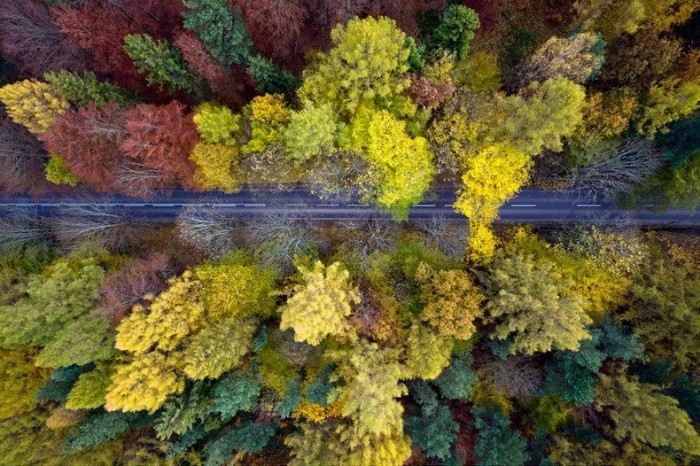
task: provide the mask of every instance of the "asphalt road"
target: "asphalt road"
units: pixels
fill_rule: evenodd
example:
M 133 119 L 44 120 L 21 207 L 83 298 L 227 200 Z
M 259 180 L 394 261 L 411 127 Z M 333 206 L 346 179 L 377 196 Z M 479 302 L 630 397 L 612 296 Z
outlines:
M 301 218 L 313 220 L 336 220 L 350 218 L 391 217 L 370 206 L 364 205 L 357 200 L 334 201 L 321 199 L 304 189 L 282 190 L 244 190 L 236 194 L 200 193 L 177 191 L 168 196 L 160 196 L 146 200 L 115 195 L 49 196 L 37 199 L 22 195 L 0 198 L 0 216 L 7 215 L 14 210 L 28 208 L 35 209 L 39 215 L 49 217 L 94 213 L 107 211 L 131 217 L 155 220 L 173 220 L 185 209 L 189 208 L 204 212 L 213 212 L 232 217 L 251 219 L 282 213 L 292 218 Z M 674 211 L 659 212 L 657 206 L 646 206 L 643 210 L 625 211 L 590 197 L 583 197 L 577 192 L 534 190 L 523 190 L 500 209 L 499 223 L 528 223 L 539 224 L 580 222 L 603 224 L 626 223 L 648 226 L 700 226 L 700 212 Z M 464 216 L 454 212 L 455 193 L 447 189 L 437 191 L 412 208 L 409 215 L 409 219 L 426 220 L 434 217 L 455 221 L 466 220 Z

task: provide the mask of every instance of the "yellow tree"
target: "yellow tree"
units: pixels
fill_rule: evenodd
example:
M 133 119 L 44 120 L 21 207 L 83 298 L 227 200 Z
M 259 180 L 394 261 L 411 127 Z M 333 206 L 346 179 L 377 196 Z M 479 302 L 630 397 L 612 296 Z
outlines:
M 462 187 L 458 198 L 455 204 L 455 209 L 469 218 L 471 230 L 469 241 L 471 258 L 478 262 L 490 260 L 495 248 L 495 241 L 487 226 L 498 217 L 498 208 L 518 191 L 527 180 L 529 176 L 529 169 L 532 163 L 531 158 L 515 149 L 509 144 L 493 144 L 470 156 L 466 162 L 466 170 L 462 178 Z
M 476 331 L 474 320 L 481 317 L 484 311 L 482 305 L 485 298 L 473 283 L 468 273 L 461 270 L 444 270 L 434 271 L 426 263 L 421 263 L 418 268 L 416 277 L 421 283 L 421 301 L 426 304 L 421 313 L 421 318 L 438 331 L 440 335 L 466 340 L 470 338 Z
M 196 108 L 193 116 L 193 120 L 203 141 L 209 144 L 219 144 L 227 146 L 236 146 L 238 133 L 240 129 L 240 116 L 235 114 L 227 107 L 210 102 L 205 102 Z
M 291 117 L 291 112 L 284 102 L 284 97 L 279 94 L 267 94 L 255 97 L 244 110 L 244 114 L 250 123 L 251 131 L 251 138 L 242 148 L 243 153 L 263 152 L 268 146 L 281 140 L 284 134 L 284 130 Z
M 37 134 L 47 131 L 53 124 L 56 118 L 69 110 L 70 103 L 58 94 L 50 84 L 32 80 L 25 80 L 0 87 L 0 100 L 5 106 L 8 114 L 13 121 L 24 126 L 31 132 Z
M 208 190 L 219 190 L 229 193 L 237 192 L 240 188 L 240 182 L 236 175 L 239 159 L 239 149 L 235 146 L 229 146 L 222 144 L 212 144 L 199 142 L 194 148 L 189 157 L 195 166 L 194 180 L 201 189 Z
M 316 346 L 326 337 L 330 335 L 342 337 L 348 333 L 350 328 L 346 318 L 352 313 L 352 306 L 360 302 L 359 292 L 350 282 L 350 273 L 337 262 L 327 266 L 318 261 L 311 267 L 297 266 L 304 283 L 295 285 L 293 294 L 281 309 L 281 321 L 280 326 L 281 330 L 294 329 L 296 341 L 303 341 Z

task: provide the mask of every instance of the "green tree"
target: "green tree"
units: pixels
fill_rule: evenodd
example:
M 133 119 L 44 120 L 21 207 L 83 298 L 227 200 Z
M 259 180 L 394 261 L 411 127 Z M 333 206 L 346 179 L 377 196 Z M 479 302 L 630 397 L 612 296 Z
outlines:
M 544 150 L 561 151 L 563 147 L 562 138 L 571 134 L 582 121 L 585 96 L 583 87 L 563 77 L 556 77 L 547 80 L 542 83 L 534 82 L 521 90 L 520 94 L 498 98 L 498 105 L 505 116 L 505 121 L 499 123 L 497 131 L 502 132 L 502 137 L 511 142 L 518 150 L 530 155 L 537 155 Z
M 459 60 L 465 59 L 470 49 L 470 44 L 475 34 L 475 30 L 479 28 L 480 24 L 478 14 L 473 10 L 464 6 L 454 4 L 447 7 L 443 14 L 439 24 L 435 29 L 427 42 L 428 49 L 434 51 L 438 49 L 442 49 L 454 53 Z
M 237 139 L 240 128 L 240 116 L 233 113 L 228 107 L 210 102 L 205 102 L 196 107 L 193 117 L 193 121 L 197 127 L 198 132 L 203 141 L 208 144 L 218 144 L 233 147 L 238 145 Z
M 109 103 L 113 103 L 125 108 L 137 103 L 138 99 L 136 96 L 114 84 L 98 80 L 95 74 L 90 71 L 86 71 L 81 75 L 77 73 L 65 70 L 61 70 L 57 72 L 51 71 L 44 74 L 43 78 L 48 83 L 52 85 L 56 92 L 69 102 L 79 107 L 85 107 L 90 104 L 94 104 L 99 107 Z
M 45 382 L 48 377 L 48 371 L 35 367 L 34 362 L 35 352 L 31 350 L 14 351 L 6 350 L 0 350 L 0 420 L 8 419 L 33 410 L 36 406 L 34 394 Z
M 260 93 L 275 94 L 283 94 L 287 96 L 292 97 L 300 84 L 299 79 L 289 72 L 280 68 L 264 56 L 258 54 L 250 57 L 247 72 L 256 84 L 257 89 Z
M 237 451 L 245 453 L 257 453 L 262 451 L 275 434 L 276 430 L 276 426 L 257 423 L 252 421 L 244 421 L 239 425 L 207 443 L 204 447 L 205 459 L 204 466 L 219 466 L 229 463 L 233 451 Z
M 451 456 L 451 447 L 459 430 L 459 425 L 454 420 L 448 407 L 438 404 L 437 397 L 434 391 L 423 382 L 419 382 L 411 386 L 411 394 L 418 402 L 420 406 L 420 415 L 410 416 L 405 416 L 406 431 L 411 438 L 414 449 L 419 448 L 426 452 L 428 456 L 445 460 Z
M 407 61 L 410 52 L 406 45 L 404 33 L 398 29 L 394 21 L 385 17 L 375 18 L 370 17 L 363 19 L 352 19 L 345 25 L 339 24 L 333 29 L 331 36 L 333 47 L 328 53 L 318 55 L 310 67 L 304 74 L 304 82 L 298 93 L 302 100 L 309 100 L 317 104 L 330 103 L 335 111 L 342 115 L 353 115 L 363 102 L 381 105 L 408 88 L 410 82 L 403 75 L 408 69 Z
M 360 299 L 358 290 L 351 284 L 349 272 L 343 268 L 341 264 L 336 262 L 326 267 L 318 260 L 313 266 L 309 268 L 299 265 L 298 269 L 301 276 L 302 284 L 295 285 L 293 294 L 281 309 L 281 319 L 280 326 L 281 330 L 294 329 L 295 341 L 303 341 L 313 345 L 318 345 L 328 335 L 343 337 L 351 330 L 346 319 L 352 312 L 352 306 L 359 303 Z
M 79 181 L 77 177 L 70 172 L 66 166 L 65 158 L 55 154 L 51 154 L 45 168 L 46 179 L 51 182 L 57 184 L 66 184 L 72 187 L 76 187 Z
M 452 400 L 468 400 L 472 392 L 472 387 L 479 380 L 472 368 L 473 358 L 470 353 L 463 353 L 454 356 L 451 363 L 439 376 L 434 382 L 439 389 L 442 397 Z
M 184 0 L 183 3 L 188 9 L 182 12 L 184 27 L 194 31 L 202 41 L 210 54 L 220 62 L 227 67 L 233 64 L 247 65 L 252 53 L 253 43 L 247 31 L 242 17 L 236 10 L 232 10 L 229 0 Z
M 526 441 L 520 434 L 510 429 L 510 422 L 499 410 L 492 408 L 483 408 L 476 406 L 470 411 L 474 417 L 474 425 L 478 431 L 476 444 L 473 451 L 479 458 L 477 466 L 524 465 L 531 457 L 526 451 Z
M 65 447 L 68 452 L 82 451 L 90 449 L 115 439 L 129 430 L 133 428 L 142 428 L 149 424 L 151 419 L 142 413 L 111 413 L 103 411 L 99 411 L 86 417 L 78 427 L 74 435 L 70 437 Z
M 443 370 L 450 364 L 450 358 L 453 347 L 453 342 L 451 338 L 440 335 L 433 329 L 418 323 L 414 323 L 408 331 L 405 341 L 405 373 L 403 378 L 410 379 L 418 378 L 428 380 L 432 380 L 439 376 Z M 427 352 L 426 348 L 431 348 Z
M 262 152 L 271 145 L 280 142 L 283 137 L 285 128 L 288 123 L 291 116 L 291 112 L 284 102 L 284 97 L 280 94 L 267 94 L 260 96 L 256 96 L 244 110 L 244 114 L 250 123 L 251 129 L 251 138 L 242 148 L 243 153 L 247 154 L 257 152 Z
M 591 337 L 585 326 L 592 322 L 584 311 L 582 298 L 567 291 L 560 274 L 553 270 L 553 263 L 537 264 L 531 256 L 517 255 L 511 258 L 500 254 L 493 263 L 488 283 L 492 298 L 489 304 L 489 320 L 495 323 L 494 336 L 501 340 L 512 337 L 511 354 L 521 351 L 527 354 L 550 351 L 554 349 L 571 350 L 579 350 L 580 341 Z
M 339 128 L 336 116 L 328 102 L 317 105 L 308 102 L 300 111 L 291 113 L 289 124 L 284 133 L 284 139 L 285 147 L 291 159 L 298 163 L 303 163 L 316 156 L 323 156 L 332 153 L 335 149 L 335 143 Z
M 44 132 L 51 128 L 56 118 L 66 113 L 69 109 L 69 103 L 52 85 L 32 80 L 24 80 L 3 86 L 0 90 L 0 100 L 4 105 L 7 113 L 14 122 L 24 126 L 32 133 L 39 134 Z
M 104 405 L 106 396 L 110 383 L 111 376 L 113 371 L 111 366 L 105 363 L 99 363 L 92 371 L 81 374 L 78 379 L 73 385 L 67 399 L 65 406 L 69 409 L 77 410 L 84 409 L 93 409 Z
M 638 382 L 635 378 L 629 378 L 619 371 L 611 375 L 601 373 L 597 391 L 596 404 L 606 409 L 613 423 L 613 437 L 619 441 L 628 440 L 642 442 L 654 447 L 662 447 L 669 446 L 677 451 L 692 455 L 700 455 L 700 436 L 695 430 L 687 413 L 678 406 L 678 400 L 663 394 L 655 386 Z
M 700 85 L 693 83 L 678 83 L 675 79 L 655 84 L 649 89 L 648 99 L 636 124 L 637 131 L 642 135 L 651 139 L 659 132 L 663 133 L 667 132 L 667 125 L 681 118 L 689 115 L 700 108 Z
M 38 366 L 47 367 L 54 367 L 68 366 L 73 364 L 82 365 L 97 361 L 109 360 L 114 354 L 114 329 L 105 319 L 94 315 L 85 315 L 67 325 L 53 336 L 52 340 L 44 346 L 37 358 L 36 362 Z
M 152 37 L 147 34 L 132 34 L 124 37 L 124 50 L 133 61 L 139 72 L 147 75 L 147 81 L 151 85 L 167 88 L 170 93 L 176 93 L 180 91 L 196 94 L 201 93 L 201 87 L 192 71 L 188 67 L 179 52 L 165 40 L 154 41 Z
M 261 388 L 258 383 L 250 378 L 235 374 L 223 378 L 217 381 L 213 391 L 215 398 L 212 410 L 220 415 L 222 421 L 226 422 L 232 419 L 240 412 L 251 411 L 256 407 Z

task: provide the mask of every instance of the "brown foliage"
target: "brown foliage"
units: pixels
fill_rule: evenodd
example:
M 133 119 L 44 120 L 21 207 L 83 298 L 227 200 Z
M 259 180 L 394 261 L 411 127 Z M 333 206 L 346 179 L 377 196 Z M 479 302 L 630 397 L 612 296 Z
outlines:
M 112 81 L 129 89 L 140 92 L 148 92 L 145 82 L 128 56 L 123 50 L 123 38 L 130 34 L 146 33 L 157 39 L 165 38 L 170 39 L 175 31 L 179 29 L 180 19 L 179 14 L 183 7 L 182 3 L 169 0 L 93 0 L 81 3 L 78 7 L 65 6 L 55 9 L 56 19 L 70 44 L 92 54 L 94 71 L 109 75 Z
M 243 11 L 249 31 L 257 47 L 263 53 L 277 58 L 295 52 L 295 48 L 307 15 L 303 0 L 236 0 L 235 2 Z
M 430 109 L 434 109 L 453 95 L 455 91 L 455 87 L 449 79 L 436 80 L 432 80 L 424 76 L 418 76 L 412 73 L 409 73 L 411 84 L 408 90 L 411 99 L 417 104 Z
M 26 73 L 39 78 L 45 71 L 62 69 L 77 70 L 84 66 L 85 55 L 78 48 L 66 41 L 66 38 L 52 16 L 49 8 L 39 0 L 1 0 L 0 5 L 0 53 L 14 63 L 22 73 Z
M 167 288 L 167 279 L 171 274 L 171 260 L 165 253 L 151 253 L 146 259 L 135 259 L 129 264 L 107 277 L 101 288 L 102 301 L 99 311 L 102 316 L 113 320 L 114 324 L 118 324 L 127 314 L 133 305 L 142 303 L 148 294 L 155 295 Z
M 184 113 L 184 106 L 175 100 L 166 105 L 140 104 L 124 112 L 124 124 L 127 134 L 120 146 L 125 155 L 142 164 L 147 168 L 158 171 L 158 175 L 152 180 L 153 186 L 159 189 L 168 189 L 178 185 L 191 189 L 196 188 L 193 180 L 194 168 L 189 160 L 189 156 L 198 141 L 197 129 L 190 115 Z
M 60 155 L 65 158 L 67 169 L 88 186 L 99 191 L 109 191 L 113 189 L 113 171 L 123 158 L 118 147 L 124 136 L 124 130 L 122 124 L 121 111 L 117 105 L 111 104 L 100 107 L 92 105 L 77 109 L 57 118 L 54 126 L 40 137 L 50 152 Z
M 0 108 L 0 190 L 9 193 L 28 191 L 34 191 L 49 184 L 44 179 L 43 167 L 47 156 L 40 142 L 22 126 L 14 123 L 4 111 Z
M 191 31 L 184 31 L 178 35 L 174 42 L 175 47 L 177 47 L 185 60 L 195 73 L 207 83 L 211 91 L 219 97 L 224 104 L 233 107 L 241 107 L 251 98 L 254 92 L 255 86 L 248 74 L 242 66 L 234 65 L 228 70 L 209 54 L 200 39 Z
M 496 22 L 498 22 L 501 17 L 501 8 L 504 0 L 464 0 L 462 4 L 476 11 L 479 16 L 480 24 L 479 31 L 486 32 L 490 30 Z

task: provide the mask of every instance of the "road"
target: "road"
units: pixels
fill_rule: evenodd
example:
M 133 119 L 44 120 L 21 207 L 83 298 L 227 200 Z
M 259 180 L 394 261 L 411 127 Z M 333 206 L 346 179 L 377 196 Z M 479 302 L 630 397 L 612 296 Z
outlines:
M 313 220 L 336 220 L 350 218 L 383 217 L 390 218 L 387 214 L 353 200 L 343 202 L 322 200 L 304 189 L 282 190 L 244 190 L 236 194 L 202 193 L 175 191 L 169 196 L 161 196 L 147 200 L 116 196 L 83 195 L 79 197 L 51 196 L 35 199 L 23 195 L 0 198 L 0 216 L 19 208 L 31 208 L 36 210 L 40 216 L 51 217 L 106 210 L 136 218 L 155 220 L 173 220 L 185 209 L 189 208 L 204 212 L 216 212 L 223 215 L 247 219 L 282 213 L 292 218 L 301 218 Z M 526 189 L 501 207 L 498 223 L 531 223 L 535 224 L 584 222 L 601 224 L 628 223 L 646 226 L 700 226 L 700 212 L 673 211 L 661 212 L 654 211 L 654 206 L 647 206 L 642 210 L 624 211 L 607 203 L 584 197 L 575 192 L 536 190 Z M 455 195 L 451 189 L 439 190 L 411 209 L 409 218 L 417 220 L 431 219 L 435 217 L 456 221 L 464 221 L 465 217 L 455 212 L 453 206 Z

